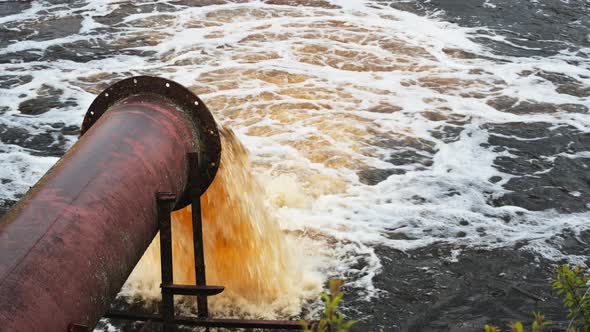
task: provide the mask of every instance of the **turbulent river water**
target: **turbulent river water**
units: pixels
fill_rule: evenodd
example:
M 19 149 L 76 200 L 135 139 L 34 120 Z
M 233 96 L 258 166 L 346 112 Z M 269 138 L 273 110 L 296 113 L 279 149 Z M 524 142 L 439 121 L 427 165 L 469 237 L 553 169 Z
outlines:
M 589 258 L 590 218 L 590 4 L 584 0 L 370 1 L 351 0 L 171 1 L 44 1 L 0 3 L 0 210 L 6 210 L 76 141 L 83 114 L 97 93 L 118 80 L 134 75 L 157 75 L 178 81 L 199 95 L 226 131 L 225 164 L 241 166 L 220 171 L 217 197 L 226 197 L 224 214 L 209 216 L 211 233 L 261 245 L 244 253 L 244 266 L 255 270 L 258 262 L 277 263 L 260 271 L 249 270 L 248 283 L 234 276 L 233 265 L 215 266 L 212 279 L 232 286 L 228 295 L 214 303 L 217 314 L 274 318 L 313 317 L 318 309 L 317 294 L 329 276 L 346 278 L 347 315 L 363 319 L 362 326 L 389 330 L 477 330 L 489 319 L 524 319 L 534 305 L 551 314 L 555 300 L 546 289 L 553 264 L 564 261 L 585 265 Z M 148 251 L 120 296 L 147 302 L 158 290 Z M 206 251 L 237 255 L 212 236 Z M 224 217 L 230 225 L 249 224 L 249 232 L 223 230 Z M 100 329 L 116 329 L 111 322 L 103 322 Z

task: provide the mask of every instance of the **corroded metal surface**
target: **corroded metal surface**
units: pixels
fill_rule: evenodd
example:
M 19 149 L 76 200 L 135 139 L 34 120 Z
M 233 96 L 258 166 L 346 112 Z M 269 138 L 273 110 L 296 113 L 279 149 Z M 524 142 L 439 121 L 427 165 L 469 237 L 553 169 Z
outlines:
M 173 102 L 174 96 L 159 95 L 169 81 L 164 81 L 163 88 L 124 94 L 117 92 L 116 84 L 97 97 L 85 121 L 82 137 L 0 222 L 0 319 L 4 331 L 66 331 L 70 323 L 94 327 L 157 232 L 157 212 L 154 194 L 158 192 L 171 192 L 179 197 L 186 192 L 189 170 L 188 153 L 199 150 L 201 154 L 213 151 L 212 162 L 218 163 L 219 145 L 213 150 L 202 150 L 203 131 L 215 131 L 212 136 L 218 135 L 214 122 L 203 128 L 196 117 L 190 117 L 185 104 Z M 97 98 L 112 96 L 117 97 L 116 101 L 104 103 Z M 214 176 L 217 167 L 212 167 L 205 177 Z
M 215 121 L 211 113 L 203 102 L 198 97 L 185 87 L 173 81 L 158 77 L 144 76 L 135 76 L 115 83 L 98 95 L 89 108 L 84 118 L 81 128 L 81 136 L 112 106 L 130 96 L 138 94 L 153 93 L 174 103 L 180 111 L 186 112 L 200 128 L 196 133 L 198 146 L 197 150 L 200 162 L 199 167 L 199 173 L 201 177 L 199 183 L 199 193 L 203 194 L 213 180 L 218 169 L 221 152 L 221 142 Z M 183 208 L 191 203 L 188 190 L 180 200 L 175 209 Z

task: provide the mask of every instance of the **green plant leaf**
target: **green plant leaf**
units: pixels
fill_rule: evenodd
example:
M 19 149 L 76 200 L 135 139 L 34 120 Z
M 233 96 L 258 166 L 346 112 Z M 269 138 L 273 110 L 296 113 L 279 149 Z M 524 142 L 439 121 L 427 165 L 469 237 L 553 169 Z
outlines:
M 515 323 L 512 323 L 510 326 L 512 330 L 512 332 L 523 332 L 524 330 L 523 324 L 519 321 Z

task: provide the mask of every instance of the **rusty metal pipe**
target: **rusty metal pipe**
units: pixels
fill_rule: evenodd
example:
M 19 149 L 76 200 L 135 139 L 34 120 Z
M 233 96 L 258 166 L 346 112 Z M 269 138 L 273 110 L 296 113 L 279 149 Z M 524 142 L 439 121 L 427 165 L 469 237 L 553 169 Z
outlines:
M 188 204 L 189 152 L 199 152 L 202 193 L 211 182 L 217 170 L 221 150 L 218 131 L 212 116 L 201 101 L 187 89 L 172 81 L 142 75 L 122 81 L 108 88 L 96 98 L 87 113 L 82 128 L 83 136 L 0 221 L 0 329 L 7 331 L 65 331 L 70 323 L 93 327 L 105 312 L 157 232 L 156 192 L 170 192 L 178 196 L 177 209 Z

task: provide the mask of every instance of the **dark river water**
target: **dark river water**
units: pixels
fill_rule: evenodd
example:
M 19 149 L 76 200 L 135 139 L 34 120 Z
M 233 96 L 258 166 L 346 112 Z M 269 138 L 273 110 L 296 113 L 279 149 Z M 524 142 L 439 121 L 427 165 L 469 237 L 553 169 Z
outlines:
M 287 300 L 256 303 L 244 296 L 243 312 L 226 309 L 220 301 L 216 314 L 273 318 L 316 317 L 319 306 L 316 295 L 329 277 L 346 278 L 345 313 L 361 321 L 358 330 L 411 331 L 476 331 L 488 323 L 532 319 L 531 311 L 543 311 L 552 321 L 564 321 L 559 300 L 547 284 L 557 263 L 589 263 L 590 223 L 590 1 L 453 0 L 377 1 L 333 0 L 195 1 L 181 0 L 156 2 L 126 1 L 0 1 L 0 214 L 6 211 L 76 142 L 82 117 L 95 96 L 110 84 L 133 75 L 154 75 L 176 80 L 201 96 L 220 124 L 233 129 L 250 154 L 255 179 L 264 190 L 264 201 L 304 266 L 311 287 L 284 295 Z M 148 300 L 157 297 L 157 289 L 147 282 L 127 285 L 119 303 L 130 297 Z M 102 321 L 99 330 L 121 330 L 120 322 Z

